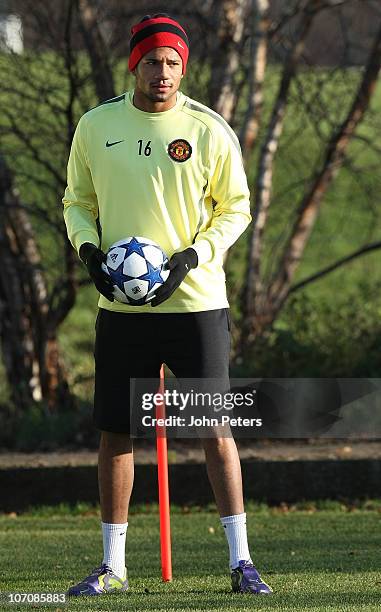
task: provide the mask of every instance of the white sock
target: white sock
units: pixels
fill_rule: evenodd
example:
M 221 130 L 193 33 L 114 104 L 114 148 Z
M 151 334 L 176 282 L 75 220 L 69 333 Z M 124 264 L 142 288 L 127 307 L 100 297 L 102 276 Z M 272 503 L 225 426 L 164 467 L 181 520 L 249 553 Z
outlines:
M 239 560 L 251 561 L 248 545 L 246 523 L 246 513 L 224 517 L 220 519 L 223 526 L 229 547 L 230 559 L 230 568 L 235 569 L 239 564 Z
M 120 524 L 106 523 L 102 522 L 103 546 L 104 554 L 102 563 L 107 564 L 117 576 L 124 578 L 125 564 L 125 546 L 128 523 Z

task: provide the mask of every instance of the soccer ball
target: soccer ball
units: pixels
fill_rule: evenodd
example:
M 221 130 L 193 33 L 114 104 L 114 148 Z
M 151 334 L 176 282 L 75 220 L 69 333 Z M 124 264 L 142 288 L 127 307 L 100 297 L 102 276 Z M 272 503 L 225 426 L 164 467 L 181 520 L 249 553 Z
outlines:
M 168 278 L 169 270 L 165 269 L 168 262 L 168 258 L 159 246 L 151 240 L 143 237 L 127 237 L 113 244 L 107 252 L 107 260 L 102 265 L 103 270 L 110 275 L 114 285 L 113 295 L 117 301 L 131 305 L 139 306 L 148 303 L 154 298 L 156 290 Z

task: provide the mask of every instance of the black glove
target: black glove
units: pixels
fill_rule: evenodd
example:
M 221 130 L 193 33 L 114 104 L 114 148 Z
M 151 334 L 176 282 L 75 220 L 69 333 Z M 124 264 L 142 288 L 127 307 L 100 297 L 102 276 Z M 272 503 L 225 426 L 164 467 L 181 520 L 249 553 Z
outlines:
M 105 253 L 94 245 L 90 243 L 83 243 L 79 250 L 79 255 L 84 264 L 86 265 L 88 272 L 98 291 L 111 302 L 115 300 L 112 293 L 113 289 L 113 284 L 109 275 L 101 267 L 102 263 L 106 261 L 107 257 Z
M 186 250 L 174 254 L 170 260 L 168 266 L 170 273 L 166 281 L 158 289 L 154 298 L 151 303 L 153 307 L 157 306 L 169 298 L 180 285 L 190 270 L 197 267 L 198 263 L 198 257 L 196 251 L 192 248 L 187 248 Z

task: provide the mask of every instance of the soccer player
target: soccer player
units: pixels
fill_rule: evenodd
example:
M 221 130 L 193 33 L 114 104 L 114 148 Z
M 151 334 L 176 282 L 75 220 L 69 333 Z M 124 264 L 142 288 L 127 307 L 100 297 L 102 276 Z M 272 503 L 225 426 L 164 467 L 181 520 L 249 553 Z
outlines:
M 126 590 L 128 586 L 125 552 L 129 500 L 133 484 L 133 447 L 130 435 L 130 417 L 126 401 L 126 382 L 130 378 L 156 378 L 163 362 L 180 378 L 217 378 L 229 381 L 230 324 L 222 257 L 251 221 L 248 189 L 238 141 L 233 131 L 218 113 L 180 93 L 179 88 L 186 71 L 189 51 L 188 37 L 179 23 L 165 14 L 144 17 L 133 29 L 130 45 L 129 68 L 135 78 L 135 89 L 103 103 L 82 116 L 75 132 L 68 164 L 68 182 L 64 197 L 64 216 L 70 241 L 79 254 L 100 294 L 96 326 L 95 363 L 94 424 L 101 432 L 98 469 L 104 553 L 102 563 L 88 576 L 68 590 L 69 595 L 93 595 Z M 201 438 L 205 453 L 208 475 L 229 546 L 232 591 L 268 595 L 272 590 L 261 578 L 252 561 L 248 546 L 239 456 L 233 437 Z M 137 307 L 114 301 L 111 281 L 101 268 L 107 250 L 116 240 L 135 235 L 153 239 L 170 257 L 170 273 L 151 304 Z

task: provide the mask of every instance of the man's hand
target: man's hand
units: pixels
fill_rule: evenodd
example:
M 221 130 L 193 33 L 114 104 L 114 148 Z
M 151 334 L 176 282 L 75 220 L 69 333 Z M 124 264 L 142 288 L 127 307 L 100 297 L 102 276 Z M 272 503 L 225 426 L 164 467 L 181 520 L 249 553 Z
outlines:
M 166 281 L 158 289 L 154 298 L 151 303 L 153 307 L 157 306 L 169 298 L 180 285 L 190 270 L 197 267 L 198 263 L 198 257 L 196 251 L 192 248 L 187 248 L 186 250 L 174 254 L 170 260 L 168 266 L 170 273 Z
M 113 293 L 113 284 L 110 277 L 102 268 L 102 263 L 106 261 L 107 257 L 105 253 L 94 245 L 90 243 L 85 243 L 80 246 L 79 255 L 81 259 L 86 266 L 90 277 L 94 283 L 98 291 L 111 302 L 114 301 Z

